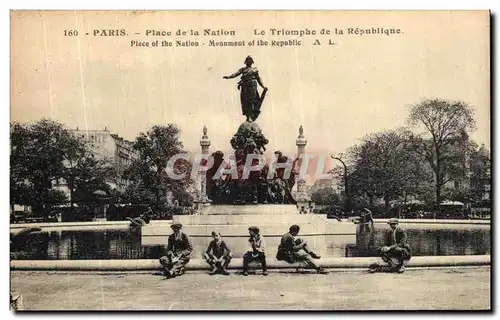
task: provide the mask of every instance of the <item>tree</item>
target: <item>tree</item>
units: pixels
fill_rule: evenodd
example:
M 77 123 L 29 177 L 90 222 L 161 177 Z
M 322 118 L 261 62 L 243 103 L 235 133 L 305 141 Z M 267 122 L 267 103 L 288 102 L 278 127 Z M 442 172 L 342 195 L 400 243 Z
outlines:
M 92 153 L 86 152 L 88 153 L 84 155 L 75 162 L 73 167 L 69 168 L 68 173 L 72 182 L 71 184 L 74 189 L 73 198 L 76 203 L 95 203 L 96 199 L 94 192 L 98 190 L 104 191 L 108 196 L 115 192 L 110 184 L 115 184 L 116 172 L 116 168 L 111 158 L 95 158 Z
M 10 177 L 10 201 L 12 208 L 14 204 L 26 204 L 29 202 L 30 188 L 29 181 L 27 181 L 26 163 L 27 161 L 27 145 L 29 141 L 29 130 L 27 126 L 19 123 L 12 123 L 10 127 L 11 150 L 10 159 L 10 168 L 11 172 Z
M 423 185 L 426 179 L 425 170 L 422 170 L 422 160 L 417 154 L 412 151 L 412 145 L 409 138 L 412 134 L 402 127 L 402 129 L 392 130 L 366 135 L 361 144 L 351 148 L 349 154 L 351 158 L 350 162 L 353 163 L 352 172 L 349 177 L 349 192 L 362 198 L 366 197 L 369 201 L 369 205 L 373 206 L 376 199 L 383 199 L 385 208 L 387 211 L 391 201 L 401 198 L 405 199 L 409 193 L 418 193 L 419 185 Z
M 93 149 L 94 147 L 93 143 L 80 137 L 64 134 L 58 141 L 56 148 L 62 152 L 63 164 L 61 171 L 57 178 L 63 178 L 67 184 L 69 191 L 69 199 L 71 211 L 75 203 L 84 204 L 94 203 L 97 201 L 96 197 L 93 193 L 98 190 L 104 191 L 109 195 L 111 191 L 110 183 L 112 183 L 116 177 L 115 164 L 111 158 L 100 157 L 96 157 Z
M 17 204 L 31 206 L 35 215 L 48 215 L 54 206 L 65 204 L 68 200 L 65 194 L 60 190 L 53 188 L 54 182 L 63 179 L 67 182 L 69 190 L 69 200 L 71 208 L 75 199 L 74 192 L 81 192 L 82 187 L 89 188 L 89 182 L 104 181 L 108 176 L 103 173 L 103 167 L 111 167 L 111 162 L 103 160 L 95 160 L 92 150 L 92 146 L 83 139 L 73 136 L 61 123 L 47 119 L 43 119 L 31 125 L 16 123 L 11 123 L 11 154 L 10 158 L 11 170 L 11 204 Z
M 316 190 L 312 192 L 311 196 L 311 200 L 316 204 L 321 205 L 336 206 L 340 204 L 340 199 L 339 197 L 334 191 L 331 187 L 324 187 Z
M 490 153 L 487 149 L 484 144 L 479 148 L 476 143 L 471 143 L 470 160 L 470 199 L 474 201 L 481 201 L 487 191 L 485 188 L 491 186 L 491 160 Z
M 181 204 L 186 198 L 185 191 L 191 183 L 190 177 L 191 171 L 191 162 L 181 159 L 176 161 L 173 169 L 175 174 L 179 174 L 186 173 L 185 179 L 177 180 L 169 177 L 166 171 L 168 161 L 174 155 L 186 153 L 180 140 L 180 130 L 175 124 L 168 124 L 167 126 L 157 125 L 152 127 L 148 132 L 139 134 L 134 143 L 134 148 L 138 153 L 138 158 L 134 160 L 125 173 L 126 178 L 131 182 L 126 191 L 126 200 L 131 203 L 150 204 L 159 207 L 165 206 L 166 202 L 166 195 L 167 191 L 171 191 Z
M 426 132 L 423 136 L 415 139 L 414 143 L 416 150 L 422 154 L 430 165 L 434 174 L 435 192 L 435 198 L 436 204 L 440 203 L 442 198 L 441 191 L 444 185 L 458 173 L 460 173 L 460 168 L 456 165 L 461 161 L 457 161 L 456 154 L 450 151 L 462 141 L 465 135 L 474 128 L 475 124 L 472 110 L 465 102 L 457 101 L 449 101 L 438 99 L 426 99 L 419 103 L 412 106 L 408 121 L 412 126 L 423 125 Z
M 11 165 L 11 188 L 11 203 L 15 203 L 32 206 L 34 214 L 44 215 L 48 213 L 50 207 L 64 203 L 67 198 L 58 191 L 52 189 L 52 181 L 61 176 L 64 169 L 64 147 L 66 143 L 61 141 L 71 139 L 69 133 L 63 128 L 62 124 L 50 120 L 44 119 L 30 126 L 22 124 L 16 123 L 11 124 L 11 155 L 10 159 Z

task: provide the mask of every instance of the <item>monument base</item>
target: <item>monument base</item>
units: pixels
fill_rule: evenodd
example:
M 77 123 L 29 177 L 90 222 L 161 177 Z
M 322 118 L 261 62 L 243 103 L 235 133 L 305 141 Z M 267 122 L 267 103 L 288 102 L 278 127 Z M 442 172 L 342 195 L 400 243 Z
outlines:
M 266 244 L 266 255 L 274 258 L 282 236 L 289 231 L 291 225 L 296 224 L 300 226 L 299 236 L 306 240 L 311 248 L 322 255 L 337 257 L 344 257 L 347 245 L 356 245 L 356 227 L 355 223 L 327 219 L 326 215 L 312 214 L 298 214 L 295 205 L 212 205 L 210 209 L 221 209 L 206 215 L 175 215 L 172 221 L 153 221 L 148 225 L 142 227 L 142 245 L 166 245 L 168 236 L 173 232 L 169 226 L 173 223 L 181 223 L 185 233 L 191 237 L 193 244 L 195 257 L 201 256 L 212 239 L 210 235 L 212 231 L 220 232 L 236 258 L 241 257 L 249 248 L 248 240 L 249 236 L 248 226 L 258 226 Z M 228 212 L 236 212 L 229 215 Z M 280 212 L 272 214 L 270 212 Z
M 217 204 L 213 204 L 208 206 L 204 206 L 199 212 L 200 215 L 296 215 L 299 213 L 296 205 L 292 204 L 266 204 L 244 205 L 231 205 Z

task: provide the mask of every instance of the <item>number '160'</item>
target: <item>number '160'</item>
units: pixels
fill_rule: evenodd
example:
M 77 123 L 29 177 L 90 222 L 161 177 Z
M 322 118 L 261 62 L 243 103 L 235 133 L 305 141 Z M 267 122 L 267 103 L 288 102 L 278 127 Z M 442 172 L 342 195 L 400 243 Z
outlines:
M 78 36 L 78 31 L 76 30 L 64 30 L 64 36 Z

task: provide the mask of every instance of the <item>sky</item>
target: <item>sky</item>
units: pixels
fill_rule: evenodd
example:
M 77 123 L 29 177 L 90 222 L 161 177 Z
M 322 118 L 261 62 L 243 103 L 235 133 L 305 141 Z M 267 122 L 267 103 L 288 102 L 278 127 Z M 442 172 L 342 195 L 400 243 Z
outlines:
M 45 117 L 61 121 L 70 128 L 91 129 L 107 129 L 129 140 L 156 124 L 176 123 L 182 130 L 181 139 L 187 151 L 198 152 L 203 126 L 207 126 L 211 144 L 210 149 L 228 152 L 231 148 L 229 141 L 243 121 L 236 84 L 238 80 L 222 80 L 223 76 L 238 71 L 247 55 L 251 55 L 269 91 L 257 122 L 269 140 L 268 151 L 281 150 L 285 154 L 295 154 L 298 129 L 301 124 L 308 142 L 306 150 L 313 153 L 336 154 L 359 142 L 366 134 L 405 126 L 410 106 L 427 97 L 466 101 L 474 111 L 477 129 L 471 133 L 471 138 L 490 147 L 489 13 L 485 11 L 437 12 L 285 12 L 157 12 L 143 13 L 121 12 L 34 12 L 14 13 L 11 17 L 11 121 L 32 122 Z M 177 40 L 174 35 L 168 38 L 144 36 L 147 30 L 208 30 L 235 30 L 236 36 L 181 38 L 206 44 L 200 47 L 131 47 L 131 41 Z M 272 36 L 269 29 L 345 30 L 349 28 L 399 28 L 403 33 L 395 35 Z M 252 40 L 301 40 L 303 46 L 283 47 L 258 46 L 246 47 L 208 47 L 209 38 L 217 41 Z M 93 36 L 94 30 L 125 29 L 128 35 L 121 37 Z M 64 36 L 64 30 L 78 30 L 79 36 Z M 254 29 L 264 30 L 268 35 L 259 37 L 254 35 Z M 323 45 L 313 46 L 314 39 L 320 39 Z

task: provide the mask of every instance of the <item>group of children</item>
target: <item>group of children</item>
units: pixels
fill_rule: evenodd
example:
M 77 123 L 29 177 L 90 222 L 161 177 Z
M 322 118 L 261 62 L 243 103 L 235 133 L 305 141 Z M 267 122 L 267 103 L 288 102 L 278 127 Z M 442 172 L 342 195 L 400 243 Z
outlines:
M 182 224 L 172 224 L 173 234 L 169 236 L 166 255 L 160 258 L 160 262 L 164 269 L 164 275 L 169 278 L 181 275 L 185 272 L 185 266 L 189 262 L 193 249 L 189 238 L 182 230 Z M 278 248 L 277 259 L 283 261 L 290 263 L 299 262 L 304 262 L 307 267 L 314 269 L 319 273 L 328 273 L 313 260 L 322 258 L 309 248 L 306 241 L 297 237 L 300 229 L 299 225 L 292 225 L 287 233 L 282 237 L 281 242 Z M 227 269 L 232 259 L 232 253 L 219 232 L 213 231 L 211 234 L 213 239 L 209 244 L 207 249 L 202 256 L 212 268 L 210 275 L 218 274 L 229 275 Z M 248 276 L 249 263 L 256 262 L 262 266 L 262 275 L 267 276 L 267 268 L 264 238 L 260 235 L 260 231 L 258 227 L 253 226 L 248 229 L 249 233 L 249 242 L 251 250 L 245 253 L 243 257 L 243 275 Z
M 164 275 L 170 278 L 182 275 L 185 271 L 185 266 L 189 262 L 193 249 L 189 237 L 182 230 L 182 225 L 177 223 L 171 226 L 173 233 L 169 236 L 166 255 L 160 258 L 160 262 L 164 269 Z M 306 241 L 298 237 L 300 229 L 299 225 L 292 225 L 289 230 L 282 238 L 278 247 L 276 259 L 290 263 L 301 262 L 318 273 L 323 274 L 329 273 L 314 260 L 322 258 L 309 248 Z M 411 258 L 411 251 L 407 241 L 406 233 L 398 227 L 399 221 L 392 218 L 388 223 L 392 229 L 388 234 L 386 246 L 380 248 L 379 253 L 383 260 L 387 263 L 388 271 L 404 272 L 404 262 Z M 219 232 L 213 231 L 211 234 L 213 239 L 202 256 L 212 268 L 210 275 L 218 274 L 229 275 L 227 269 L 232 259 L 232 253 Z M 267 268 L 264 239 L 261 235 L 258 227 L 253 226 L 248 229 L 250 237 L 248 239 L 251 249 L 243 255 L 243 275 L 248 277 L 248 270 L 250 262 L 257 262 L 262 266 L 262 275 L 267 276 Z M 379 265 L 372 265 L 369 272 L 374 272 L 382 270 Z

